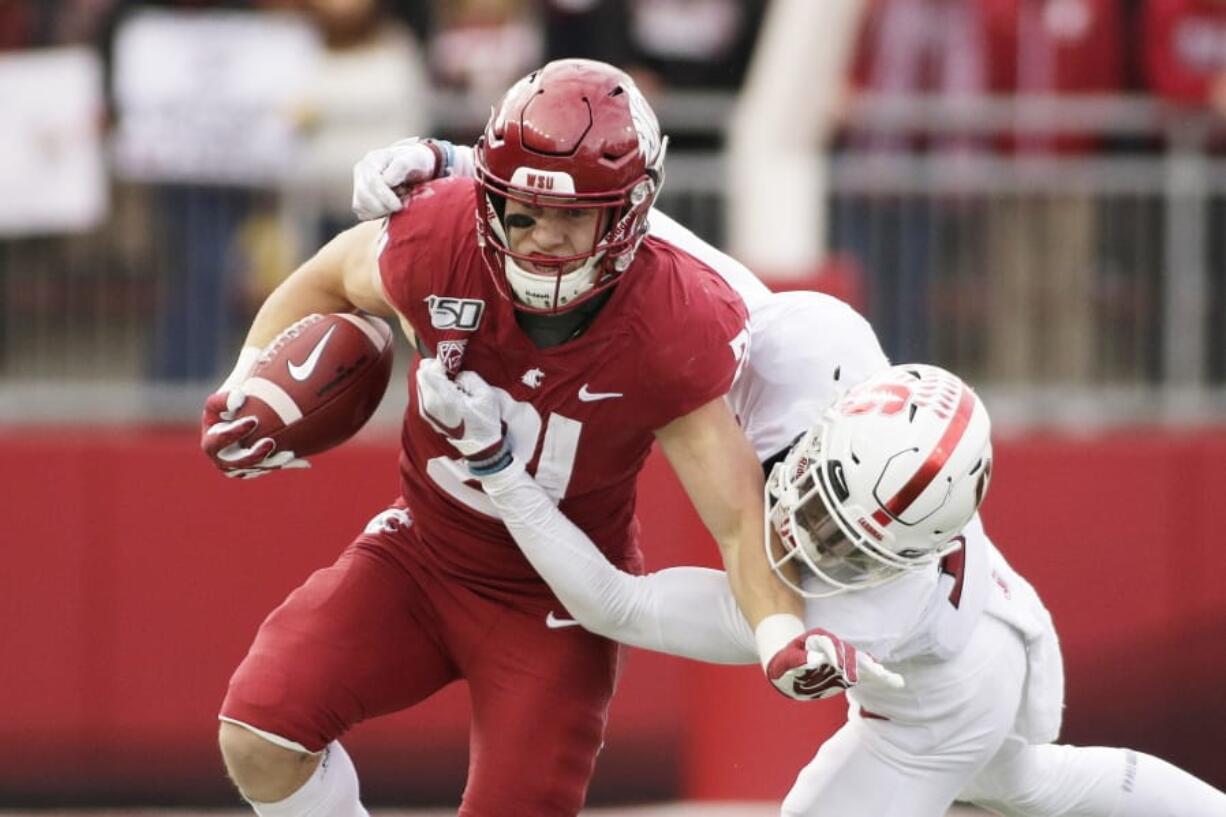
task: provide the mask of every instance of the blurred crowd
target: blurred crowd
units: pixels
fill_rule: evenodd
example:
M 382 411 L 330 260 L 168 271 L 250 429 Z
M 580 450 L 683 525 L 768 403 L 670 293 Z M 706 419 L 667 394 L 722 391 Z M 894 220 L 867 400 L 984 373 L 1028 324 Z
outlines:
M 195 71 L 195 64 L 174 68 L 165 13 L 189 20 L 205 13 L 255 12 L 307 26 L 319 52 L 293 80 L 282 122 L 228 124 L 268 150 L 249 149 L 252 166 L 201 154 L 194 170 L 168 172 L 148 134 L 171 125 L 145 120 L 143 140 L 118 141 L 114 156 L 140 191 L 115 184 L 106 218 L 119 237 L 106 245 L 107 264 L 126 268 L 159 262 L 152 372 L 157 378 L 209 378 L 243 315 L 307 251 L 348 222 L 349 165 L 367 149 L 416 132 L 469 140 L 477 134 L 436 118 L 432 101 L 442 89 L 484 108 L 512 81 L 548 58 L 591 56 L 624 66 L 652 98 L 678 91 L 736 92 L 746 76 L 770 0 L 0 0 L 0 57 L 64 46 L 86 47 L 102 57 L 106 128 L 124 137 L 125 103 L 156 93 L 150 75 Z M 865 0 L 866 12 L 842 110 L 851 111 L 861 94 L 930 96 L 1123 94 L 1160 100 L 1171 116 L 1209 123 L 1200 130 L 1215 147 L 1214 120 L 1226 120 L 1226 0 Z M 1054 371 L 1062 381 L 1083 379 L 1093 365 L 1095 209 L 1085 195 L 1049 196 L 1039 208 L 1023 199 L 975 216 L 975 230 L 1001 260 L 985 310 L 996 328 L 985 365 L 1004 379 L 1025 379 L 1038 369 Z M 949 212 L 931 199 L 876 200 L 866 215 L 862 201 L 835 208 L 833 244 L 850 251 L 880 280 L 867 307 L 891 353 L 929 355 L 930 310 L 915 307 L 931 297 L 934 235 Z M 1026 130 L 1013 134 L 931 134 L 860 127 L 844 129 L 835 147 L 841 151 L 1077 157 L 1127 150 L 1162 151 L 1168 143 L 1103 137 L 1091 132 Z M 41 257 L 72 266 L 72 252 L 20 239 L 0 245 L 0 322 L 21 298 L 19 282 Z M 303 186 L 286 207 L 285 188 L 251 184 L 275 164 L 279 126 L 304 145 L 292 174 Z M 200 117 L 223 82 L 210 79 L 191 93 L 200 103 L 168 118 Z M 714 121 L 706 133 L 683 132 L 673 148 L 719 144 L 722 124 Z M 285 66 L 303 41 L 291 26 L 275 30 Z M 228 93 L 233 98 L 265 99 L 239 86 L 265 70 L 252 61 Z M 296 207 L 314 229 L 287 239 L 285 213 Z M 908 250 L 880 258 L 882 224 Z M 198 154 L 225 142 L 224 131 L 202 128 Z M 235 30 L 233 41 L 259 43 L 264 33 Z M 191 59 L 216 59 L 217 49 Z M 258 60 L 245 45 L 242 60 Z
M 315 19 L 332 48 L 353 48 L 388 27 L 403 27 L 422 47 L 423 64 L 435 84 L 490 96 L 538 63 L 555 56 L 586 55 L 616 63 L 630 70 L 644 87 L 734 88 L 743 74 L 766 0 L 143 0 L 141 0 L 0 0 L 0 51 L 89 43 L 107 51 L 121 19 L 137 10 L 150 7 L 188 11 L 207 9 L 305 13 Z
M 590 56 L 625 66 L 647 90 L 680 88 L 733 89 L 740 86 L 768 0 L 0 0 L 0 52 L 84 43 L 108 52 L 115 30 L 125 16 L 145 7 L 190 11 L 212 9 L 302 12 L 315 20 L 332 49 L 350 49 L 379 36 L 388 27 L 401 27 L 420 44 L 423 66 L 437 86 L 493 94 L 529 68 L 555 56 Z M 1206 107 L 1226 117 L 1226 4 L 1219 0 L 866 0 L 868 10 L 855 78 L 856 87 L 892 92 L 1018 93 L 1129 91 L 1155 94 L 1178 105 Z

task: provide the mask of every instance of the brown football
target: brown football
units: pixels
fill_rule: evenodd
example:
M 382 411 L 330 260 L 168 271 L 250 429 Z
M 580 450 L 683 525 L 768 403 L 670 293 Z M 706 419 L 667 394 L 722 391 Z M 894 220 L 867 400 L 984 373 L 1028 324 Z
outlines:
M 244 440 L 245 446 L 268 436 L 276 442 L 276 451 L 292 451 L 298 457 L 310 456 L 337 446 L 354 435 L 368 421 L 380 403 L 389 383 L 393 353 L 392 333 L 386 321 L 377 317 L 359 314 L 339 313 L 308 316 L 284 331 L 261 356 L 242 388 L 248 397 L 237 416 L 255 416 L 260 424 Z

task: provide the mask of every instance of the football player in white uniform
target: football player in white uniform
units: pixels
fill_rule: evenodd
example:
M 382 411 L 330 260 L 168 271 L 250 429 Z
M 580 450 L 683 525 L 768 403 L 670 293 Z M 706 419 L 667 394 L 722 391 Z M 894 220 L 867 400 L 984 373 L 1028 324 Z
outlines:
M 617 570 L 516 463 L 480 480 L 517 542 L 572 616 L 590 630 L 635 646 L 716 663 L 756 663 L 761 653 L 756 643 L 793 633 L 791 647 L 764 667 L 780 691 L 794 698 L 824 698 L 847 690 L 849 720 L 803 769 L 782 807 L 783 815 L 938 817 L 958 798 L 1007 815 L 1135 817 L 1226 815 L 1226 795 L 1162 760 L 1126 749 L 1056 745 L 1063 705 L 1063 668 L 1052 620 L 1032 587 L 1010 567 L 985 534 L 976 514 L 991 472 L 990 423 L 979 399 L 955 376 L 931 366 L 890 367 L 869 325 L 849 307 L 820 293 L 770 293 L 749 271 L 653 209 L 650 225 L 717 268 L 740 291 L 751 311 L 750 355 L 728 398 L 768 472 L 770 549 L 775 568 L 807 599 L 804 623 L 773 616 L 753 631 L 739 613 L 723 572 L 686 566 L 637 577 Z M 370 154 L 355 168 L 355 212 L 374 217 L 400 203 L 393 188 L 450 169 L 463 173 L 463 152 L 441 143 L 410 141 Z M 436 366 L 421 366 L 419 393 L 449 425 L 464 422 L 462 445 L 495 445 L 503 433 L 496 396 L 474 374 L 462 372 L 453 382 Z
M 984 533 L 976 515 L 991 474 L 990 424 L 984 406 L 962 380 L 934 366 L 910 365 L 886 368 L 841 395 L 828 373 L 840 367 L 836 357 L 811 370 L 820 342 L 800 347 L 786 342 L 792 334 L 819 341 L 825 326 L 790 322 L 766 324 L 761 333 L 784 342 L 757 348 L 732 400 L 749 434 L 784 427 L 772 413 L 760 418 L 754 407 L 782 399 L 795 423 L 808 411 L 819 415 L 770 467 L 767 545 L 774 567 L 806 599 L 805 632 L 765 667 L 778 689 L 795 698 L 823 698 L 847 690 L 849 719 L 804 768 L 782 806 L 783 816 L 941 817 L 955 800 L 969 801 L 1010 817 L 1211 817 L 1226 814 L 1226 795 L 1163 760 L 1127 749 L 1057 745 L 1063 702 L 1063 665 L 1051 618 L 1033 588 L 1009 566 Z M 584 534 L 567 520 L 518 462 L 480 480 L 519 545 L 577 621 L 595 632 L 632 645 L 710 662 L 755 663 L 760 653 L 720 571 L 681 567 L 637 577 L 615 569 Z M 439 410 L 464 426 L 462 445 L 495 445 L 504 434 L 496 396 L 471 372 L 450 381 L 437 365 L 418 373 L 419 388 Z M 785 355 L 791 348 L 807 359 L 799 367 Z M 767 348 L 781 357 L 759 356 Z M 764 383 L 762 369 L 776 376 Z

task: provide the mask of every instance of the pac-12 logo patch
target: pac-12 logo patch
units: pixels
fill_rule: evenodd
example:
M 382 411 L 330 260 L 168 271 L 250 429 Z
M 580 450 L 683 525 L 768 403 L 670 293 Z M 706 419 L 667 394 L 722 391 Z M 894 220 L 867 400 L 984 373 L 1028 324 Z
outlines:
M 461 370 L 464 352 L 467 341 L 461 340 L 448 340 L 438 342 L 436 353 L 437 357 L 447 373 L 453 376 Z
M 479 299 L 467 299 L 443 296 L 429 295 L 424 299 L 430 312 L 432 326 L 437 329 L 455 329 L 465 331 L 474 331 L 478 326 L 485 307 L 484 301 Z

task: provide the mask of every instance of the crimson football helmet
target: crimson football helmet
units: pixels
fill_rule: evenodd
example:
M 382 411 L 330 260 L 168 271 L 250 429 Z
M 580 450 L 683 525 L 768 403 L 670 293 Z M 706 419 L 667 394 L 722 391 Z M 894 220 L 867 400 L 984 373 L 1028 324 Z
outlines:
M 909 571 L 927 569 L 962 545 L 958 536 L 983 501 L 991 473 L 990 419 L 978 396 L 956 376 L 936 366 L 909 364 L 889 368 L 847 391 L 826 410 L 821 420 L 795 443 L 783 460 L 773 468 L 766 485 L 770 527 L 777 531 L 784 550 L 777 551 L 767 530 L 766 549 L 773 568 L 794 590 L 808 597 L 820 597 L 881 584 Z M 795 580 L 783 566 L 798 562 L 821 581 Z
M 475 149 L 476 176 L 484 192 L 478 204 L 477 234 L 484 258 L 500 291 L 522 310 L 547 313 L 570 310 L 616 282 L 629 266 L 648 229 L 647 216 L 662 183 L 667 139 L 662 137 L 655 114 L 628 74 L 604 63 L 580 59 L 553 61 L 514 84 L 496 107 Z M 510 248 L 502 216 L 507 198 L 538 208 L 601 209 L 591 251 L 567 257 L 517 253 Z M 577 269 L 563 272 L 573 262 L 581 262 Z

